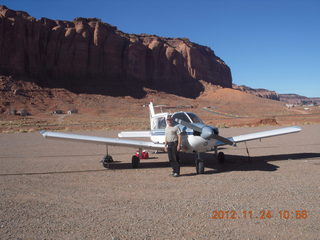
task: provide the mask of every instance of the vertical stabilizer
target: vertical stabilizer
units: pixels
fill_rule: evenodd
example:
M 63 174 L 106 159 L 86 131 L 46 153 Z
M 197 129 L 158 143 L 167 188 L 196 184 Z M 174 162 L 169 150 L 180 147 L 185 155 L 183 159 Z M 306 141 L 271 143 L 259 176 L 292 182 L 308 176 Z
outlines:
M 153 130 L 164 129 L 166 126 L 166 118 L 168 114 L 167 112 L 163 113 L 164 112 L 159 113 L 155 113 L 154 106 L 152 102 L 151 101 L 149 105 L 150 119 L 150 129 Z
M 153 120 L 153 118 L 155 114 L 154 107 L 152 102 L 150 102 L 149 107 L 149 111 L 150 117 L 149 115 L 150 119 L 150 128 L 152 131 L 155 127 L 155 124 Z
M 150 114 L 150 118 L 152 118 L 155 114 L 154 107 L 152 102 L 150 102 L 149 107 Z

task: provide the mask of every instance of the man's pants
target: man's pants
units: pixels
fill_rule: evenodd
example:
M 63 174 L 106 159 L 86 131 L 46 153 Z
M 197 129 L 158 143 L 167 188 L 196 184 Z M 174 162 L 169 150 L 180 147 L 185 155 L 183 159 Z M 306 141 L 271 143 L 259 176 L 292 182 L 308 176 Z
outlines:
M 169 161 L 173 170 L 173 173 L 177 173 L 180 174 L 180 166 L 179 151 L 178 153 L 177 148 L 178 142 L 169 142 L 168 145 L 168 155 Z

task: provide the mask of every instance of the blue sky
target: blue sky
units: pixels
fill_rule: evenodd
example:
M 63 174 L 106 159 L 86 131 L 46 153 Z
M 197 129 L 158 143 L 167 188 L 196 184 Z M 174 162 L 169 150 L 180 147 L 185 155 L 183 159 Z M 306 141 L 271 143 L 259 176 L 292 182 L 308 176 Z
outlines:
M 72 20 L 76 17 L 97 17 L 108 23 L 117 26 L 119 30 L 129 33 L 145 33 L 168 37 L 186 37 L 196 43 L 208 46 L 214 50 L 216 54 L 226 62 L 231 69 L 234 83 L 240 85 L 245 85 L 255 88 L 264 88 L 277 91 L 279 93 L 295 93 L 311 97 L 320 97 L 320 0 L 196 0 L 163 0 L 159 1 L 147 0 L 89 0 L 0 0 L 0 3 L 15 10 L 22 10 L 37 18 L 46 17 L 54 19 Z

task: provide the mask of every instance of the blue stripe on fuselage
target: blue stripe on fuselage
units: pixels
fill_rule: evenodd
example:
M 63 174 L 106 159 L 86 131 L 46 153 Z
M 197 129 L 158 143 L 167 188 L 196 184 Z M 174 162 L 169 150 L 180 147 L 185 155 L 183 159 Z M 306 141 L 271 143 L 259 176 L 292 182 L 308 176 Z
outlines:
M 178 126 L 180 129 L 182 133 L 189 135 L 193 135 L 193 130 L 184 126 L 180 124 L 178 124 Z M 151 136 L 165 136 L 165 129 L 157 129 L 159 130 L 155 130 L 151 131 Z
M 151 136 L 165 136 L 165 132 L 163 131 L 151 131 Z M 193 135 L 193 131 L 189 132 L 185 131 L 184 133 L 186 133 L 188 135 Z

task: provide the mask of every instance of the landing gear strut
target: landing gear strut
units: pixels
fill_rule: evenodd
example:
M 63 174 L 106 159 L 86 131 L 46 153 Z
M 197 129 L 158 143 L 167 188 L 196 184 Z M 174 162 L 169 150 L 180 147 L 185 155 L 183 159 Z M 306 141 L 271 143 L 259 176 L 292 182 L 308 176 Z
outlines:
M 106 153 L 105 157 L 101 160 L 103 167 L 108 168 L 109 168 L 110 163 L 114 162 L 113 161 L 113 160 L 112 156 L 108 154 L 108 145 L 106 145 Z

